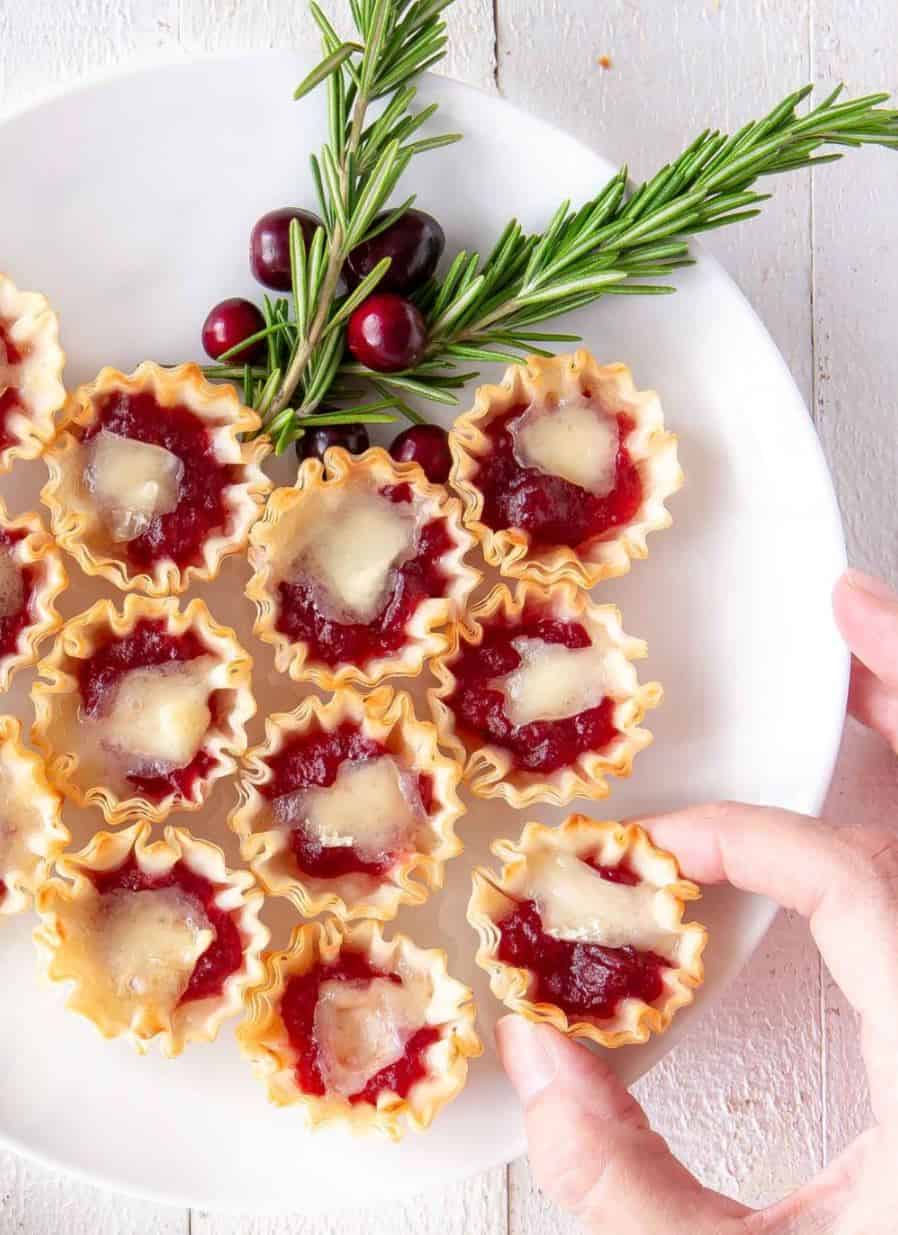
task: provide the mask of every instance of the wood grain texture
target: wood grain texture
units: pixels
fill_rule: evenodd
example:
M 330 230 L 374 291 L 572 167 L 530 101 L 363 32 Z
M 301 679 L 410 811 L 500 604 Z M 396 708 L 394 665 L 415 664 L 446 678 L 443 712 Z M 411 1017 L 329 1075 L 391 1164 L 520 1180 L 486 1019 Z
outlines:
M 458 0 L 450 16 L 452 43 L 444 71 L 507 97 L 561 125 L 642 177 L 681 148 L 684 138 L 709 124 L 732 128 L 804 80 L 844 78 L 851 89 L 898 88 L 898 8 L 852 0 L 497 0 L 498 26 L 494 37 L 492 0 Z M 722 259 L 765 320 L 814 411 L 842 504 L 853 561 L 898 579 L 898 515 L 893 495 L 898 459 L 894 412 L 898 375 L 894 330 L 898 315 L 898 243 L 882 207 L 894 199 L 894 161 L 870 151 L 816 177 L 801 175 L 780 182 L 762 221 L 714 235 L 709 247 Z M 792 1187 L 866 1125 L 869 1111 L 852 1013 L 821 969 L 803 923 L 782 916 L 739 981 L 686 1042 L 638 1086 L 638 1096 L 673 1146 L 707 1183 L 760 1205 Z M 548 1207 L 531 1182 L 525 1161 L 500 1169 L 419 1201 L 324 1219 L 234 1219 L 131 1202 L 0 1152 L 0 1235 L 182 1235 L 403 1235 L 411 1231 L 467 1235 L 565 1235 L 577 1226 Z M 19 105 L 51 88 L 127 62 L 205 51 L 299 44 L 312 29 L 303 0 L 86 0 L 63 6 L 52 0 L 0 0 L 0 108 Z M 880 743 L 850 726 L 827 810 L 849 822 L 897 817 L 898 767 Z M 345 18 L 347 0 L 327 5 Z

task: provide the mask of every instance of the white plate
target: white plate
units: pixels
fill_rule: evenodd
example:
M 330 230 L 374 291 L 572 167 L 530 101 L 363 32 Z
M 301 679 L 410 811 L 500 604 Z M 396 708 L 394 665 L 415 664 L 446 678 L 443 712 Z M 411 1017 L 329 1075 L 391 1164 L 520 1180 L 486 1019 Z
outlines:
M 578 315 L 575 323 L 603 359 L 628 361 L 639 384 L 660 389 L 670 426 L 679 433 L 687 486 L 673 501 L 675 528 L 650 538 L 651 557 L 601 594 L 622 604 L 628 631 L 648 638 L 652 654 L 642 672 L 665 683 L 666 702 L 649 720 L 657 740 L 598 813 L 620 816 L 724 796 L 812 811 L 821 806 L 837 748 L 844 710 L 847 658 L 830 618 L 829 589 L 845 563 L 842 536 L 830 481 L 809 418 L 782 358 L 739 291 L 711 260 L 680 276 L 676 298 L 612 298 Z M 43 290 L 60 312 L 70 385 L 89 378 L 105 363 L 127 369 L 146 358 L 169 362 L 199 356 L 199 328 L 209 305 L 227 294 L 256 294 L 245 260 L 250 226 L 264 210 L 287 203 L 313 205 L 307 158 L 325 134 L 321 95 L 293 106 L 290 93 L 311 62 L 303 54 L 261 54 L 161 67 L 81 89 L 10 119 L 0 130 L 2 263 L 21 286 Z M 517 833 L 523 820 L 499 804 L 473 808 L 461 827 L 468 853 L 452 864 L 446 891 L 423 909 L 403 912 L 401 923 L 421 944 L 446 946 L 454 973 L 475 985 L 488 1053 L 473 1066 L 468 1088 L 424 1136 L 409 1136 L 401 1146 L 304 1131 L 298 1111 L 270 1108 L 226 1030 L 215 1046 L 190 1048 L 180 1060 L 141 1059 L 122 1041 L 106 1043 L 89 1023 L 63 1010 L 64 991 L 37 985 L 27 919 L 5 927 L 0 935 L 0 983 L 7 993 L 0 1025 L 0 1136 L 9 1146 L 118 1189 L 201 1208 L 317 1209 L 426 1189 L 518 1155 L 524 1146 L 518 1108 L 490 1044 L 499 1009 L 473 963 L 475 937 L 463 919 L 471 864 L 486 857 L 489 838 Z M 422 206 L 440 216 L 452 247 L 486 247 L 513 211 L 531 228 L 543 226 L 564 194 L 579 200 L 595 191 L 613 169 L 574 140 L 501 102 L 455 83 L 429 79 L 421 85 L 422 101 L 439 100 L 443 126 L 466 133 L 465 143 L 421 158 L 408 176 Z M 744 963 L 770 923 L 773 909 L 758 899 L 718 889 L 699 908 L 712 933 L 706 989 L 665 1039 L 614 1057 L 629 1082 L 650 1068 Z M 232 563 L 208 594 L 213 612 L 249 638 L 250 610 L 240 597 L 241 565 Z M 293 705 L 298 690 L 273 673 L 267 652 L 255 649 L 262 711 Z M 0 487 L 13 511 L 33 505 L 44 467 L 19 465 Z M 220 784 L 211 806 L 189 825 L 235 852 L 222 823 L 234 789 Z M 97 590 L 81 577 L 64 600 L 74 614 Z M 9 706 L 28 717 L 27 682 L 18 681 Z M 544 808 L 527 814 L 552 821 L 562 813 Z M 81 839 L 98 820 L 75 820 Z M 288 919 L 279 905 L 274 915 L 283 936 Z

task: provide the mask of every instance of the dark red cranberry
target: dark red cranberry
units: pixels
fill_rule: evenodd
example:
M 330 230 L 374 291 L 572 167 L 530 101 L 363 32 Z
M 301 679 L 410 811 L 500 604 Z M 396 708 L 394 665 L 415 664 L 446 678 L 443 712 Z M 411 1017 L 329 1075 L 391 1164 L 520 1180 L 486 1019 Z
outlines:
M 421 210 L 409 209 L 404 215 L 383 232 L 356 247 L 349 256 L 344 271 L 344 278 L 349 287 L 354 287 L 366 277 L 385 256 L 391 258 L 391 266 L 379 284 L 377 290 L 408 294 L 423 286 L 433 275 L 445 247 L 445 233 L 435 218 Z M 375 222 L 382 220 L 385 216 L 381 214 Z
M 445 484 L 449 476 L 452 461 L 447 431 L 436 425 L 415 425 L 400 433 L 393 442 L 389 451 L 398 462 L 417 462 L 429 480 L 434 483 Z
M 295 217 L 299 222 L 307 249 L 311 243 L 315 232 L 321 224 L 321 220 L 311 212 L 296 207 L 283 207 L 268 212 L 259 219 L 253 228 L 250 241 L 250 265 L 254 277 L 266 287 L 280 291 L 289 291 L 292 285 L 289 243 L 289 224 Z
M 349 350 L 360 363 L 376 371 L 391 372 L 415 367 L 423 357 L 427 341 L 425 321 L 419 309 L 409 301 L 397 294 L 377 292 L 365 300 L 352 314 L 349 320 L 347 338 Z
M 370 447 L 369 433 L 362 424 L 323 426 L 306 430 L 302 437 L 297 441 L 296 449 L 300 459 L 316 458 L 323 461 L 326 450 L 336 446 L 342 447 L 352 454 L 361 454 Z
M 222 301 L 211 309 L 204 323 L 202 331 L 202 344 L 208 355 L 216 360 L 246 339 L 264 329 L 265 323 L 262 313 L 256 305 L 243 298 L 234 297 Z M 263 361 L 267 353 L 265 340 L 261 339 L 234 354 L 233 359 L 242 363 L 255 363 Z

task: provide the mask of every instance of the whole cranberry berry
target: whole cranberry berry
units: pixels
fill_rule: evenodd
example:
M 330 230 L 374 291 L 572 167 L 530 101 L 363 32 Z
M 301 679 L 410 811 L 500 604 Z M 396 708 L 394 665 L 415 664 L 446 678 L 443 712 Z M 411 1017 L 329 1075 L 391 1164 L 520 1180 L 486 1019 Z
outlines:
M 380 293 L 376 292 L 357 307 L 350 317 L 347 332 L 347 344 L 352 355 L 363 365 L 380 372 L 393 372 L 416 367 L 424 355 L 427 343 L 426 326 L 420 310 L 410 301 L 394 293 Z
M 448 433 L 438 425 L 414 425 L 399 434 L 390 446 L 390 453 L 399 462 L 416 462 L 422 469 L 427 477 L 432 483 L 445 484 L 449 477 L 452 461 L 449 445 Z
M 356 247 L 350 254 L 344 269 L 344 278 L 348 286 L 354 287 L 375 268 L 384 257 L 391 258 L 391 265 L 376 290 L 408 294 L 423 286 L 433 276 L 445 246 L 445 232 L 434 217 L 420 210 L 409 209 L 387 229 Z M 380 214 L 375 223 L 386 217 Z
M 234 297 L 222 301 L 212 308 L 206 318 L 202 330 L 202 343 L 207 355 L 217 360 L 246 339 L 264 329 L 265 323 L 262 313 L 256 305 L 246 299 Z M 267 352 L 265 339 L 259 339 L 234 354 L 232 358 L 235 362 L 252 364 L 262 362 Z
M 323 462 L 325 453 L 329 448 L 337 446 L 342 447 L 352 454 L 360 454 L 369 448 L 370 442 L 368 432 L 363 424 L 321 426 L 307 429 L 296 444 L 296 451 L 301 460 L 316 458 Z
M 258 220 L 252 230 L 250 242 L 250 265 L 254 277 L 266 287 L 279 291 L 290 291 L 292 286 L 289 237 L 290 222 L 295 218 L 299 221 L 306 247 L 310 245 L 321 220 L 313 213 L 296 207 L 283 207 L 268 212 Z

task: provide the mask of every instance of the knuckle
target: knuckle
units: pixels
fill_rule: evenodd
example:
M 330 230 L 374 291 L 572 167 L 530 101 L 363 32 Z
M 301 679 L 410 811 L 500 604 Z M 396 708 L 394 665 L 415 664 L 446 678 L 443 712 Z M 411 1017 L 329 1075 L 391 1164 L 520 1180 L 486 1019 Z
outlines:
M 839 834 L 839 842 L 850 852 L 864 885 L 874 892 L 898 903 L 898 833 L 884 827 L 866 827 Z

